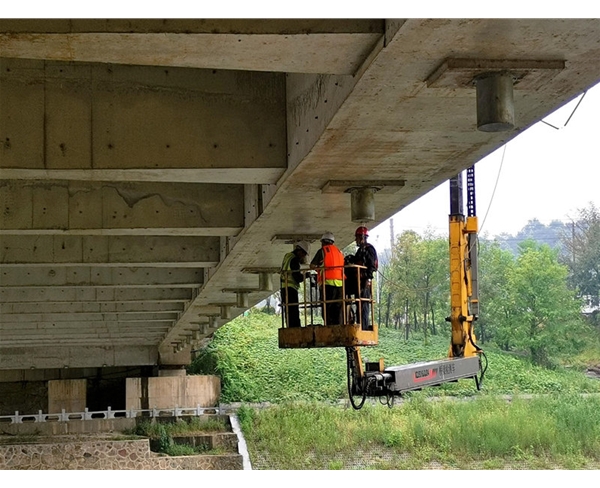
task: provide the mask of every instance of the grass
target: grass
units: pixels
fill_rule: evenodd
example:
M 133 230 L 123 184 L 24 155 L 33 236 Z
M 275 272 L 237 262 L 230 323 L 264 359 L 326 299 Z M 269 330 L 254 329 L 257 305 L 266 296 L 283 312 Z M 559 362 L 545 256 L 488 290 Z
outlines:
M 281 318 L 254 312 L 238 318 L 216 331 L 213 341 L 192 364 L 189 374 L 218 374 L 222 380 L 222 403 L 241 402 L 246 404 L 238 412 L 254 469 L 377 469 L 384 470 L 445 468 L 450 469 L 600 469 L 600 396 L 581 396 L 582 393 L 600 394 L 600 382 L 582 375 L 582 365 L 595 362 L 595 346 L 569 364 L 552 370 L 533 365 L 525 358 L 506 353 L 483 344 L 489 366 L 480 392 L 471 379 L 406 394 L 403 402 L 390 409 L 377 403 L 367 403 L 359 412 L 339 405 L 346 397 L 346 361 L 344 348 L 283 350 L 278 348 L 277 332 Z M 401 330 L 381 329 L 378 346 L 360 349 L 364 360 L 375 361 L 383 356 L 386 367 L 443 358 L 447 355 L 449 330 L 428 338 L 416 336 L 405 342 Z M 263 402 L 275 405 L 266 409 L 255 409 L 247 404 Z M 508 403 L 502 395 L 509 395 L 514 399 Z
M 226 421 L 219 418 L 212 418 L 192 417 L 187 420 L 178 420 L 174 422 L 153 422 L 145 420 L 138 423 L 135 428 L 125 431 L 125 434 L 145 436 L 155 439 L 165 435 L 170 437 L 189 434 L 213 432 L 227 432 L 230 430 Z
M 165 450 L 161 452 L 169 456 L 180 456 L 203 455 L 221 455 L 226 453 L 226 450 L 222 448 L 217 448 L 209 449 L 203 446 L 192 446 L 184 444 L 170 444 Z
M 296 349 L 278 349 L 277 331 L 280 326 L 280 317 L 253 312 L 246 316 L 237 318 L 215 332 L 213 341 L 201 353 L 189 369 L 189 374 L 218 374 L 222 380 L 221 402 L 268 402 L 319 401 L 334 402 L 346 397 L 346 361 L 344 348 Z M 586 377 L 574 368 L 551 370 L 533 365 L 527 360 L 484 346 L 489 364 L 482 391 L 501 395 L 569 393 L 600 393 L 600 382 Z M 373 362 L 383 356 L 386 367 L 447 357 L 449 332 L 429 337 L 427 341 L 418 336 L 408 341 L 404 340 L 401 330 L 380 329 L 378 346 L 361 348 L 362 356 Z M 420 392 L 425 396 L 469 396 L 480 395 L 472 381 L 460 381 Z
M 173 438 L 179 436 L 191 436 L 198 434 L 225 432 L 231 431 L 228 424 L 224 419 L 218 418 L 212 418 L 192 417 L 186 420 L 178 419 L 173 422 L 152 422 L 148 420 L 143 420 L 137 424 L 135 428 L 124 431 L 124 434 L 128 435 L 143 436 L 158 441 L 158 452 L 171 456 L 179 456 L 205 454 L 215 455 L 216 454 L 223 454 L 226 450 L 219 448 L 209 449 L 204 445 L 194 446 L 174 442 Z
M 579 395 L 546 397 L 508 402 L 487 395 L 470 401 L 451 401 L 430 402 L 422 398 L 414 398 L 394 408 L 368 404 L 360 412 L 320 403 L 292 403 L 259 410 L 244 406 L 238 413 L 254 469 L 350 469 L 357 468 L 382 469 L 426 469 L 434 465 L 446 468 L 467 469 L 500 469 L 513 466 L 531 469 L 548 469 L 554 467 L 577 469 L 600 466 L 600 397 L 583 398 Z

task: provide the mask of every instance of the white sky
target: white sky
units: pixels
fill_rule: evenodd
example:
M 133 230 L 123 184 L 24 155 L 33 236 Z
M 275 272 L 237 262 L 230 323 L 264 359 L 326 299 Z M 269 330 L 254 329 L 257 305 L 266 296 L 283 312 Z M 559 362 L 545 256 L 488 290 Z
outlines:
M 600 128 L 598 117 L 600 110 L 600 85 L 596 85 L 586 93 L 577 109 L 573 112 L 581 97 L 576 98 L 543 120 L 559 129 L 555 129 L 540 121 L 475 165 L 476 207 L 481 234 L 495 235 L 505 232 L 515 235 L 530 219 L 536 218 L 545 225 L 554 220 L 569 221 L 577 215 L 577 210 L 587 206 L 591 201 L 600 209 L 600 156 L 599 152 Z M 395 235 L 410 229 L 422 234 L 428 226 L 438 234 L 446 235 L 448 231 L 449 193 L 449 183 L 445 182 L 392 217 Z M 389 219 L 370 231 L 370 241 L 380 248 L 389 247 L 390 237 Z M 463 173 L 463 187 L 466 187 L 466 175 Z

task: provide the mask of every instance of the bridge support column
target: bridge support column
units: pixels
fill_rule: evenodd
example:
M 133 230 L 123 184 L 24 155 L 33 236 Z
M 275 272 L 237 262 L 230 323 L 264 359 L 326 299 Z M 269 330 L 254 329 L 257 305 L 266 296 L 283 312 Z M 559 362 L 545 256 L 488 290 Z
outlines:
M 476 80 L 477 106 L 477 122 L 478 130 L 486 132 L 499 132 L 511 130 L 515 127 L 514 116 L 513 87 L 513 76 L 507 72 L 497 72 L 495 73 L 487 73 L 479 76 Z
M 375 200 L 374 196 L 376 189 L 372 187 L 362 187 L 360 188 L 354 188 L 350 189 L 351 197 L 351 218 L 354 223 L 365 223 L 375 221 Z
M 87 379 L 71 379 L 69 380 L 52 380 L 48 381 L 48 413 L 61 413 L 63 409 L 67 412 L 84 412 L 86 407 Z
M 211 375 L 202 375 L 186 376 L 183 369 L 183 375 L 174 375 L 144 378 L 126 378 L 126 409 L 190 407 L 213 407 L 218 405 L 221 391 L 221 386 L 219 377 Z M 168 370 L 174 372 L 179 370 Z

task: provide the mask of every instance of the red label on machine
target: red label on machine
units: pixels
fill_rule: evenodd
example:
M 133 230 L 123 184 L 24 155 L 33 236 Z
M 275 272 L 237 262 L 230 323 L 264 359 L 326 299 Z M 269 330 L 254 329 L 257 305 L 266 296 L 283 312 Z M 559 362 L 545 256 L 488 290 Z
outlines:
M 413 378 L 414 382 L 419 382 L 435 378 L 437 375 L 437 370 L 435 369 L 425 369 L 423 370 L 415 371 L 413 375 Z

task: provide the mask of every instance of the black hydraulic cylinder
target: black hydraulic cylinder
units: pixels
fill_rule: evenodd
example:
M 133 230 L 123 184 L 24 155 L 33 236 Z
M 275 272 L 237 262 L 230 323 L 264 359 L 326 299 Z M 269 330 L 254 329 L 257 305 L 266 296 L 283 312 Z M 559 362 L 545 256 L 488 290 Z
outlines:
M 450 179 L 450 216 L 464 216 L 463 211 L 463 201 L 462 178 L 462 173 L 459 173 L 458 175 Z

